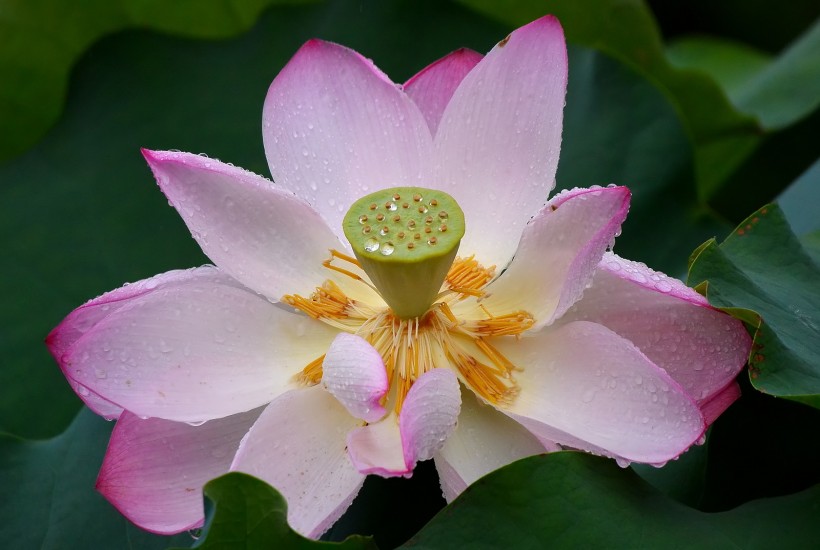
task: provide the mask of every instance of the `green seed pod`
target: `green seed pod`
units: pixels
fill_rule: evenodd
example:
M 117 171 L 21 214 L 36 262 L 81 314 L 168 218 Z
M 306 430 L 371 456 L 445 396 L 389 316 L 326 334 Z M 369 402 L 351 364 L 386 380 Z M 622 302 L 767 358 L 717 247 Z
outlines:
M 381 190 L 361 198 L 352 205 L 343 219 L 343 230 L 359 262 L 394 313 L 400 318 L 411 319 L 423 315 L 432 304 L 456 255 L 465 227 L 464 214 L 454 199 L 444 192 L 417 187 L 399 187 Z

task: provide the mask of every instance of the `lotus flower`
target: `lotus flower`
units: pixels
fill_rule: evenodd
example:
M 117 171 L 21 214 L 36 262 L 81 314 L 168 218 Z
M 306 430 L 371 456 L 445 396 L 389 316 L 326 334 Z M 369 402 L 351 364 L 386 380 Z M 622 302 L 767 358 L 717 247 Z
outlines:
M 701 439 L 707 426 L 739 395 L 734 379 L 749 353 L 750 339 L 739 322 L 710 307 L 705 299 L 678 281 L 608 251 L 628 211 L 630 191 L 616 186 L 565 191 L 550 199 L 560 148 L 568 60 L 562 29 L 553 17 L 544 17 L 511 33 L 484 56 L 461 49 L 428 66 L 403 86 L 394 84 L 367 59 L 339 45 L 313 40 L 303 46 L 272 83 L 263 110 L 263 138 L 273 181 L 206 157 L 184 153 L 143 151 L 159 185 L 215 266 L 168 272 L 109 292 L 72 312 L 48 337 L 47 344 L 78 396 L 99 415 L 118 419 L 97 483 L 98 490 L 135 524 L 156 533 L 174 533 L 203 524 L 201 488 L 207 480 L 231 470 L 245 471 L 272 483 L 287 499 L 291 526 L 309 537 L 320 536 L 349 506 L 367 474 L 410 475 L 416 462 L 433 457 L 448 501 L 483 474 L 525 456 L 568 447 L 628 461 L 659 464 L 675 458 Z

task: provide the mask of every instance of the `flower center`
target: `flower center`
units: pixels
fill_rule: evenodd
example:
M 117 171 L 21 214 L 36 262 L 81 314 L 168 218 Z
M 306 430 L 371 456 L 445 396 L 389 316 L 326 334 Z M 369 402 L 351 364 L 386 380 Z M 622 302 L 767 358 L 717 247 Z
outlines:
M 444 192 L 415 187 L 400 187 L 378 191 L 361 198 L 352 205 L 343 219 L 343 230 L 360 264 L 395 315 L 402 319 L 413 319 L 424 315 L 431 306 L 454 259 L 465 230 L 465 222 L 463 212 L 454 199 Z
M 519 336 L 534 325 L 534 317 L 526 311 L 490 312 L 480 301 L 485 293 L 484 287 L 494 278 L 495 266 L 485 267 L 472 257 L 460 258 L 455 257 L 464 229 L 463 213 L 453 198 L 442 192 L 418 188 L 394 188 L 370 195 L 356 202 L 344 218 L 343 227 L 357 258 L 333 250 L 323 266 L 374 290 L 383 297 L 389 307 L 368 304 L 366 299 L 353 299 L 334 280 L 328 280 L 308 298 L 297 295 L 285 295 L 282 300 L 298 310 L 339 330 L 359 335 L 370 343 L 383 357 L 391 388 L 386 398 L 398 413 L 411 386 L 421 375 L 434 368 L 452 368 L 467 386 L 487 402 L 501 404 L 510 402 L 519 391 L 513 375 L 517 368 L 497 347 L 497 342 Z M 322 377 L 323 355 L 308 364 L 297 376 L 298 381 L 307 385 L 319 384 Z

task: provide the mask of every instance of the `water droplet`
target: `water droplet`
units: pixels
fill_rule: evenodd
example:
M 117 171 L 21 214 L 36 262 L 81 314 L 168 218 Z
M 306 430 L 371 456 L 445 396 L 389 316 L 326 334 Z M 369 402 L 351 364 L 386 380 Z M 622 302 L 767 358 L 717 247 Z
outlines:
M 364 247 L 367 252 L 374 252 L 380 249 L 380 243 L 374 238 L 370 238 L 365 242 L 365 246 Z
M 394 246 L 392 242 L 388 241 L 381 246 L 381 254 L 387 256 L 391 255 L 394 251 Z
M 390 211 L 396 211 L 398 207 L 397 206 L 395 202 L 390 201 L 385 204 L 385 208 Z

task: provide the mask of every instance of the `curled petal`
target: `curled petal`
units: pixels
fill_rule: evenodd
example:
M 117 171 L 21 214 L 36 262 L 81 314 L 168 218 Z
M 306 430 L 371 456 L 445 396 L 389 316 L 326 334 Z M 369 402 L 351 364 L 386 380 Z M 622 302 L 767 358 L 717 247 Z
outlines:
M 455 374 L 447 369 L 434 369 L 421 376 L 410 389 L 403 404 L 399 420 L 402 444 L 405 463 L 414 467 L 416 462 L 430 459 L 443 445 L 456 426 L 461 405 L 461 397 L 459 385 Z
M 340 517 L 356 496 L 365 478 L 353 468 L 345 452 L 345 434 L 360 422 L 349 415 L 335 399 L 321 388 L 311 387 L 287 392 L 269 404 L 243 440 L 230 469 L 241 471 L 262 479 L 274 487 L 285 497 L 288 507 L 288 521 L 292 528 L 307 537 L 318 538 Z
M 376 474 L 384 477 L 403 476 L 409 477 L 418 461 L 430 459 L 438 451 L 455 428 L 460 408 L 460 392 L 457 379 L 451 371 L 444 369 L 435 369 L 422 375 L 414 384 L 405 399 L 398 422 L 393 414 L 377 423 L 358 428 L 348 435 L 348 451 L 353 465 L 363 474 Z
M 385 415 L 386 411 L 381 401 L 389 387 L 385 368 L 381 355 L 366 341 L 360 337 L 341 332 L 334 340 L 327 352 L 323 364 L 322 384 L 332 395 L 338 399 L 351 415 L 369 422 L 375 422 Z
M 727 386 L 737 375 L 747 360 L 751 346 L 751 339 L 741 321 L 711 307 L 703 297 L 680 281 L 650 269 L 643 264 L 623 259 L 612 253 L 606 253 L 603 258 L 590 288 L 586 290 L 582 299 L 570 309 L 561 321 L 586 320 L 602 324 L 635 344 L 650 360 L 663 369 L 700 403 L 708 401 Z
M 677 457 L 701 437 L 705 429 L 704 419 L 696 403 L 667 373 L 655 365 L 632 344 L 602 325 L 577 320 L 557 328 L 550 327 L 529 338 L 498 344 L 501 351 L 523 370 L 515 374 L 521 390 L 510 406 L 498 407 L 538 436 L 569 446 L 630 461 L 658 464 Z
M 116 309 L 90 326 L 60 356 L 60 365 L 66 376 L 106 400 L 141 416 L 188 422 L 200 422 L 247 411 L 265 404 L 291 386 L 293 375 L 324 352 L 336 334 L 332 328 L 284 310 L 212 267 L 176 273 L 174 283 L 161 285 L 118 302 Z M 57 330 L 76 331 L 75 320 L 91 318 L 75 312 Z
M 128 412 L 123 413 L 115 427 L 96 484 L 96 489 L 125 516 L 143 529 L 160 534 L 174 534 L 202 525 L 204 517 L 202 487 L 209 480 L 227 472 L 242 438 L 261 413 L 261 408 L 209 422 L 198 426 L 158 419 L 143 420 Z
M 252 173 L 207 157 L 186 153 L 142 150 L 162 190 L 179 213 L 205 254 L 224 271 L 248 287 L 277 302 L 285 294 L 308 294 L 327 278 L 327 271 L 322 269 L 322 262 L 328 258 L 328 248 L 343 248 L 339 240 L 317 212 L 297 197 L 276 187 L 272 182 Z
M 427 122 L 432 134 L 435 135 L 443 113 L 452 96 L 464 77 L 482 59 L 482 55 L 465 47 L 453 52 L 429 65 L 408 80 L 403 87 L 408 96 L 418 105 Z
M 630 192 L 624 187 L 577 189 L 556 195 L 547 205 L 525 228 L 516 255 L 505 272 L 487 287 L 487 295 L 482 301 L 490 311 L 499 312 L 525 310 L 535 317 L 535 329 L 548 324 L 564 313 L 582 294 L 591 281 L 600 260 L 606 249 L 613 241 L 629 210 Z
M 462 255 L 474 255 L 485 265 L 505 267 L 513 255 L 527 220 L 540 210 L 553 186 L 560 151 L 563 110 L 567 78 L 567 57 L 563 31 L 555 17 L 544 17 L 516 30 L 496 46 L 464 77 L 444 111 L 435 138 L 434 179 L 459 202 L 468 219 L 467 231 L 461 245 Z
M 384 187 L 422 185 L 428 180 L 432 138 L 423 116 L 413 101 L 368 60 L 354 51 L 339 45 L 311 39 L 304 44 L 273 81 L 267 94 L 263 114 L 263 134 L 266 154 L 275 183 L 309 202 L 341 236 L 342 217 L 355 199 Z

